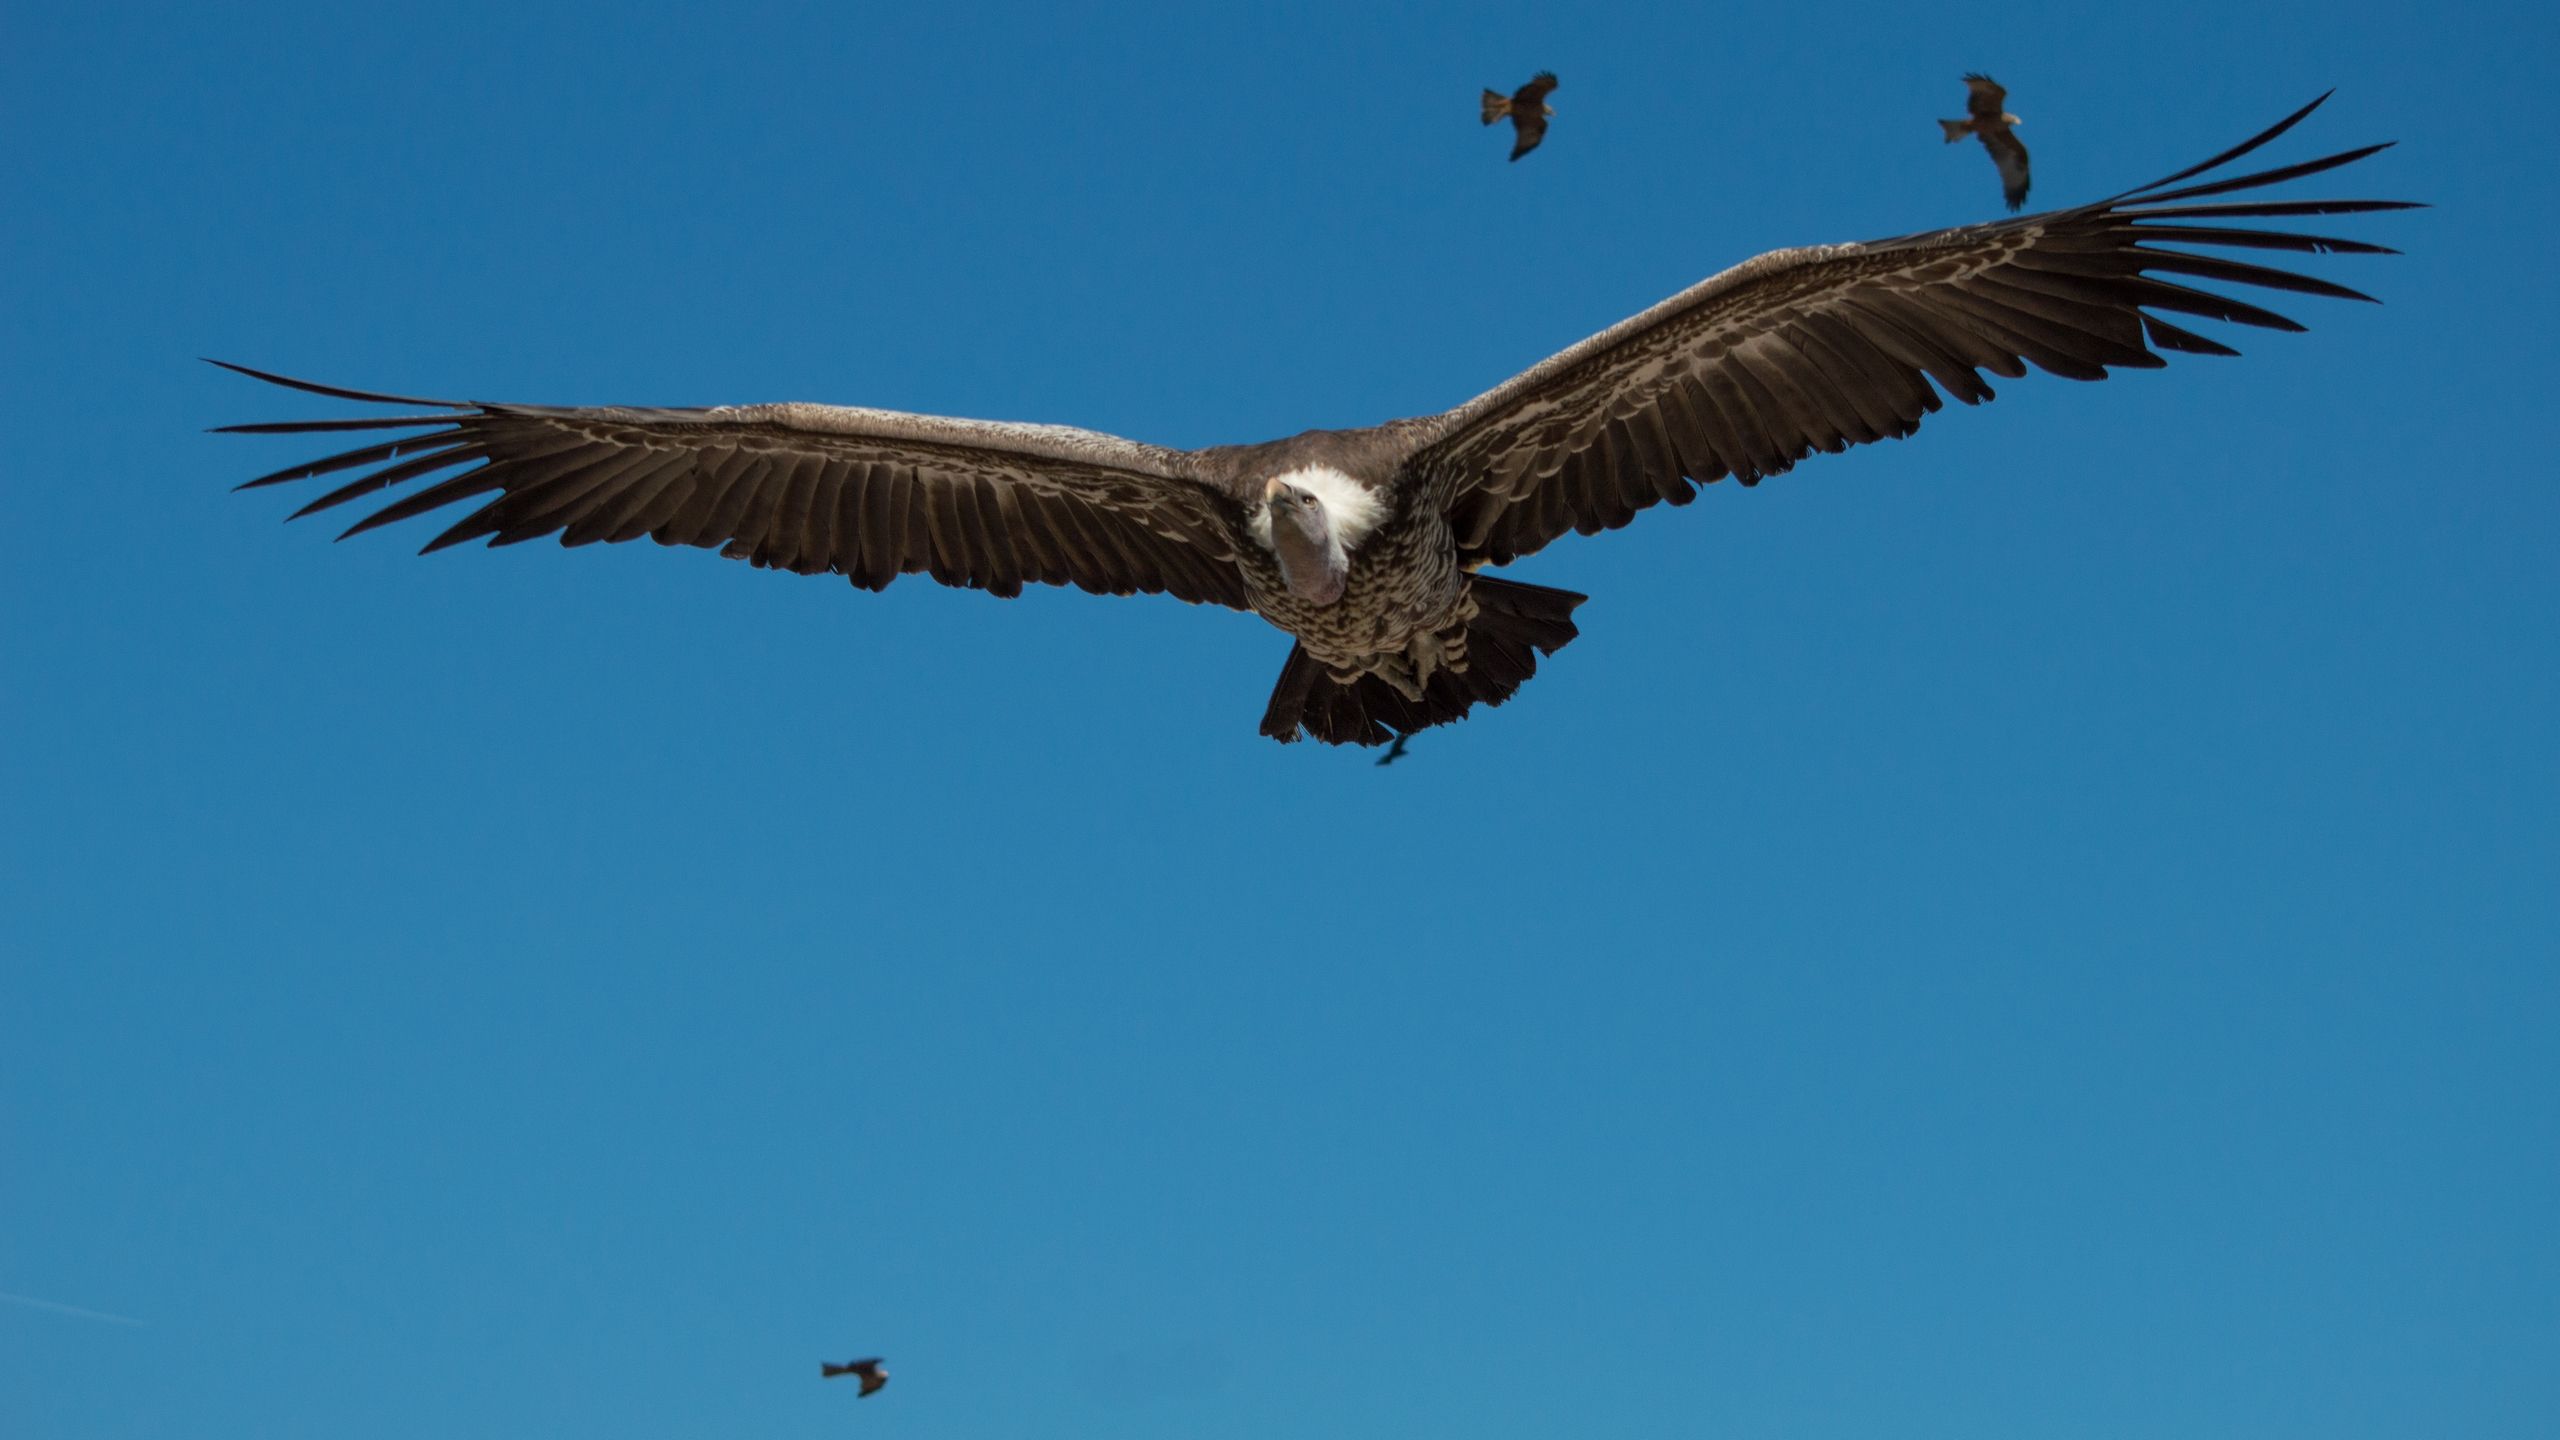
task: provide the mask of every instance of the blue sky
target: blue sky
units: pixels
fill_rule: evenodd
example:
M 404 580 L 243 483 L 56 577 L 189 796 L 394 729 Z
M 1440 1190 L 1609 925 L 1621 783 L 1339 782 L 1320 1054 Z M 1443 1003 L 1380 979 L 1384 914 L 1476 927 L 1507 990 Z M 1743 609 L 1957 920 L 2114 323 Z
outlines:
M 127 1325 L 0 1298 L 0 1429 L 26 1436 L 791 1436 L 2543 1436 L 2560 1427 L 2560 1101 L 2552 1050 L 2560 934 L 2560 502 L 2540 440 L 2554 329 L 2549 8 L 2163 4 L 2125 11 L 1477 4 L 1210 12 L 1031 5 L 657 10 L 35 7 L 0 54 L 9 563 L 0 567 L 0 1293 L 140 1320 Z M 911 580 L 877 596 L 649 546 L 414 555 L 420 525 L 338 546 L 285 495 L 227 490 L 309 451 L 204 428 L 331 411 L 195 363 L 208 354 L 359 387 L 559 402 L 831 401 L 1076 424 L 1187 446 L 1440 410 L 1699 277 L 1765 249 L 1987 219 L 1998 207 L 1987 161 L 1936 137 L 1974 67 L 2009 84 L 2047 204 L 2100 196 L 2198 160 L 2336 85 L 2278 157 L 2401 140 L 2323 187 L 2437 207 L 2329 223 L 2409 253 L 2314 263 L 2388 303 L 2283 302 L 2313 329 L 2089 387 L 2038 375 L 1922 431 L 1534 556 L 1513 574 L 1590 593 L 1581 638 L 1505 708 L 1421 738 L 1399 767 L 1253 733 L 1286 641 L 1250 616 L 1049 591 L 1007 603 Z M 1508 166 L 1473 97 L 1548 67 L 1563 77 L 1547 147 Z M 860 1405 L 815 1370 L 881 1352 L 898 1378 Z

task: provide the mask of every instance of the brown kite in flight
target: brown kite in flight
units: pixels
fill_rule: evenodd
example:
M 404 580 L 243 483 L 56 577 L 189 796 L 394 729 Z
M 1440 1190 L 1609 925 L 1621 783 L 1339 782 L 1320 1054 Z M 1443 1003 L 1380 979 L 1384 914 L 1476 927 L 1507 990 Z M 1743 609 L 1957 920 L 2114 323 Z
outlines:
M 862 1358 L 844 1365 L 822 1362 L 822 1379 L 848 1375 L 858 1377 L 860 1387 L 857 1398 L 867 1397 L 884 1387 L 889 1379 L 881 1358 Z
M 2029 155 L 2012 128 L 2021 123 L 2020 118 L 2004 110 L 2006 90 L 1986 75 L 1975 73 L 1963 76 L 1969 91 L 1967 120 L 1940 120 L 1947 144 L 1957 142 L 1969 134 L 1977 137 L 1992 157 L 2003 182 L 2004 197 L 2011 212 L 2021 209 L 2030 187 Z
M 1540 144 L 1548 127 L 1548 119 L 1555 112 L 1544 103 L 1545 97 L 1558 86 L 1557 78 L 1551 72 L 1541 72 L 1507 98 L 1490 88 L 1481 92 L 1482 123 L 1488 126 L 1507 116 L 1515 126 L 1516 142 L 1509 158 L 1515 162 Z

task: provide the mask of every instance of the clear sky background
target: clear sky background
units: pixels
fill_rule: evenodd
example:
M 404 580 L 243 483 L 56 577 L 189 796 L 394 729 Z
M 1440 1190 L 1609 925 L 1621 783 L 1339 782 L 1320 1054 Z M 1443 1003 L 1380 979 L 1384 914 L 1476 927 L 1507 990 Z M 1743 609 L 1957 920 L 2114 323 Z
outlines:
M 2560 494 L 2543 440 L 2555 362 L 2549 6 L 1388 5 L 1326 9 L 415 7 L 21 6 L 0 63 L 6 562 L 0 562 L 0 1429 L 15 1437 L 1555 1437 L 2524 1437 L 2559 1433 Z M 2427 199 L 2434 210 L 2321 222 L 2409 253 L 2310 262 L 2386 305 L 2280 298 L 2311 334 L 2223 333 L 2247 353 L 2084 386 L 2038 375 L 1881 445 L 1536 555 L 1513 574 L 1589 592 L 1581 638 L 1505 708 L 1420 738 L 1402 765 L 1254 734 L 1287 640 L 1250 616 L 1052 590 L 1007 603 L 910 579 L 881 596 L 653 546 L 414 555 L 423 524 L 336 546 L 290 494 L 227 487 L 318 450 L 204 427 L 339 412 L 197 364 L 210 354 L 351 386 L 556 402 L 830 401 L 1075 424 L 1186 446 L 1437 411 L 1702 276 L 1770 247 L 1895 234 L 1999 213 L 1988 160 L 1937 138 L 1973 67 L 2008 83 L 2050 205 L 2155 179 L 2339 87 L 2275 160 L 2398 138 L 2400 149 L 2294 191 Z M 1514 166 L 1474 104 L 1546 67 L 1563 77 L 1546 148 Z M 816 1365 L 870 1352 L 898 1378 L 860 1404 Z

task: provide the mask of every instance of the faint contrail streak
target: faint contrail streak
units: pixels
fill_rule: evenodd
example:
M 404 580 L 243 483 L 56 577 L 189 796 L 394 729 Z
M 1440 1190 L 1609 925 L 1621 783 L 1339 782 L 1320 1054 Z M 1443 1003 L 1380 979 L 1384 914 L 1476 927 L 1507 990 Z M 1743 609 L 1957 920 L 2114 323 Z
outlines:
M 137 1327 L 145 1326 L 148 1322 L 136 1318 L 74 1306 L 0 1290 L 0 1301 L 77 1317 L 121 1325 Z

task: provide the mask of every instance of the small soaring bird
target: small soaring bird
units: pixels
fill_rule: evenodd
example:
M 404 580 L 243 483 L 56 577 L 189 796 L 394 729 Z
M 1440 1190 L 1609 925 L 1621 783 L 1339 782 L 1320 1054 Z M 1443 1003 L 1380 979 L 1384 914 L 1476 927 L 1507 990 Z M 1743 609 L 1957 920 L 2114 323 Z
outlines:
M 1970 134 L 1977 137 L 1992 157 L 2000 175 L 2008 208 L 2014 212 L 2021 208 L 2030 188 L 2030 169 L 2028 152 L 2012 128 L 2022 123 L 2019 117 L 2004 111 L 2006 90 L 1986 75 L 1971 73 L 1962 77 L 1968 88 L 1968 120 L 1940 120 L 1946 143 L 1955 143 Z
M 1267 737 L 1373 745 L 1504 702 L 1577 632 L 1579 595 L 1490 573 L 1571 534 L 1597 535 L 1726 476 L 1750 486 L 1820 452 L 1912 435 L 1947 397 L 1971 407 L 2031 366 L 2080 381 L 2165 364 L 2164 353 L 2235 354 L 2187 317 L 2289 331 L 2298 323 L 2209 287 L 2370 299 L 2333 282 L 2207 251 L 2388 253 L 2370 242 L 2252 226 L 2251 221 L 2407 208 L 2401 201 L 2260 198 L 2258 189 L 2357 162 L 2380 145 L 2208 182 L 2182 183 L 2266 145 L 2310 113 L 2309 105 L 2251 140 L 2164 180 L 2066 210 L 1890 239 L 1771 251 L 1709 278 L 1444 412 L 1356 429 L 1318 429 L 1260 443 L 1180 451 L 1059 425 L 999 423 L 798 402 L 694 409 L 404 399 L 242 371 L 308 393 L 406 407 L 388 414 L 224 427 L 235 431 L 341 437 L 371 429 L 396 432 L 247 482 L 254 487 L 338 476 L 300 515 L 362 501 L 374 506 L 348 535 L 455 506 L 460 516 L 426 545 L 656 541 L 878 590 L 909 574 L 1008 597 L 1041 583 L 1107 594 L 1157 593 L 1257 614 L 1293 639 L 1261 723 Z M 1025 729 L 1040 726 L 1052 700 L 997 679 L 989 703 L 1020 706 Z M 1019 364 L 1093 360 L 1073 333 Z M 1195 355 L 1220 338 L 1174 327 L 1159 343 Z M 2019 459 L 2040 472 L 2070 473 L 2080 457 L 2063 450 Z M 1148 695 L 1121 698 L 1128 725 L 1147 724 Z M 1650 663 L 1689 665 L 1676 637 Z M 1449 335 L 1423 335 L 1416 349 L 1456 347 Z
M 1393 764 L 1405 756 L 1410 737 L 1405 734 L 1397 734 L 1386 754 L 1375 762 L 1376 766 L 1382 768 Z
M 1491 88 L 1482 91 L 1481 112 L 1482 123 L 1489 126 L 1508 115 L 1514 125 L 1516 140 L 1509 158 L 1515 162 L 1541 143 L 1554 110 L 1543 101 L 1559 84 L 1553 73 L 1541 72 L 1507 98 Z
M 857 1398 L 867 1397 L 884 1387 L 888 1381 L 888 1373 L 879 1357 L 859 1359 L 844 1365 L 822 1362 L 822 1379 L 849 1375 L 858 1377 L 860 1386 Z

